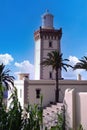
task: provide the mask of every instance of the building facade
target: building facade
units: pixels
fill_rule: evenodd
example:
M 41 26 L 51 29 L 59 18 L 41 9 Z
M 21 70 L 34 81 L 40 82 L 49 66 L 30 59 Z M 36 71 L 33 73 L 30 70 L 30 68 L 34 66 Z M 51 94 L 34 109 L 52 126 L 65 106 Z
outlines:
M 54 16 L 47 11 L 42 17 L 42 25 L 39 29 L 35 31 L 34 35 L 35 43 L 35 80 L 39 80 L 42 79 L 47 80 L 45 79 L 50 80 L 55 79 L 55 72 L 52 72 L 52 68 L 51 66 L 47 67 L 43 67 L 43 65 L 40 65 L 41 63 L 44 59 L 45 58 L 46 58 L 48 53 L 52 51 L 56 50 L 60 52 L 61 52 L 61 49 L 60 42 L 62 34 L 62 30 L 61 28 L 59 29 L 55 29 L 54 26 L 53 22 L 54 22 L 53 20 Z M 59 78 L 61 78 L 61 71 L 59 71 Z
M 43 95 L 43 105 L 44 107 L 49 105 L 51 103 L 55 103 L 55 88 L 56 90 L 55 84 L 55 80 L 29 80 L 29 79 L 25 77 L 26 78 L 21 79 L 21 78 L 15 81 L 15 85 L 17 89 L 18 94 L 18 98 L 20 102 L 22 107 L 24 108 L 26 105 L 30 104 L 34 105 L 32 104 L 39 104 L 40 102 L 40 95 Z M 76 93 L 81 92 L 87 92 L 87 80 L 59 80 L 59 90 L 60 88 L 59 97 L 59 102 L 63 102 L 65 93 L 65 90 L 68 88 L 72 89 L 74 88 Z

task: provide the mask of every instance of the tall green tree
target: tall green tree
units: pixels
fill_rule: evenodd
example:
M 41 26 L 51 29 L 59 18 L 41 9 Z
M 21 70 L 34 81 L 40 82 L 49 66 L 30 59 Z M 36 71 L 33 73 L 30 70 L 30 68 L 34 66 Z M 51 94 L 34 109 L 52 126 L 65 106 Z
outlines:
M 87 71 L 87 57 L 85 56 L 83 57 L 80 59 L 79 58 L 79 62 L 75 64 L 74 69 L 74 70 L 79 69 L 83 69 Z
M 14 85 L 14 77 L 9 75 L 10 70 L 9 69 L 5 69 L 5 65 L 4 64 L 0 64 L 0 130 L 7 130 L 7 118 L 8 120 L 7 116 L 8 118 L 8 113 L 6 111 L 6 107 L 3 101 L 4 97 L 4 93 L 6 89 L 7 91 L 10 87 L 10 83 L 13 87 Z
M 53 51 L 47 54 L 47 58 L 44 58 L 44 59 L 41 64 L 41 65 L 46 66 L 52 66 L 53 71 L 57 72 L 56 73 L 56 86 L 55 97 L 55 101 L 58 102 L 59 100 L 59 75 L 58 75 L 60 70 L 63 68 L 66 72 L 67 71 L 67 67 L 73 67 L 65 62 L 70 61 L 67 59 L 63 59 L 62 56 L 63 55 L 61 52 L 61 54 L 57 51 Z
M 10 87 L 10 85 L 14 86 L 14 77 L 9 75 L 10 71 L 9 69 L 5 69 L 5 65 L 4 64 L 0 64 L 0 107 L 2 104 L 4 93 L 4 91 L 9 89 Z

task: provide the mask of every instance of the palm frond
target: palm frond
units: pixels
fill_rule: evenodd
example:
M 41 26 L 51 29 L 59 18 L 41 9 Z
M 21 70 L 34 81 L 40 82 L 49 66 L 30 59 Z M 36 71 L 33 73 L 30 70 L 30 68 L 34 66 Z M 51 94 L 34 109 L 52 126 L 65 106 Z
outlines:
M 73 69 L 75 70 L 78 69 L 83 69 L 87 71 L 87 57 L 85 55 L 83 58 L 82 56 L 82 60 L 81 58 L 78 63 L 75 64 Z
M 7 88 L 7 89 L 11 88 L 9 87 L 10 83 L 13 87 L 14 85 L 14 80 L 15 78 L 14 77 L 9 75 L 10 70 L 9 69 L 5 69 L 5 65 L 1 64 L 0 67 L 0 84 L 4 84 Z
M 66 70 L 68 66 L 69 67 L 73 67 L 70 65 L 63 62 L 65 62 L 70 61 L 68 59 L 64 59 L 62 58 L 63 54 L 58 52 L 59 51 L 52 51 L 52 52 L 47 54 L 47 58 L 44 58 L 41 64 L 41 65 L 46 66 L 52 66 L 53 71 L 54 70 L 57 70 L 63 68 L 65 69 L 63 70 Z

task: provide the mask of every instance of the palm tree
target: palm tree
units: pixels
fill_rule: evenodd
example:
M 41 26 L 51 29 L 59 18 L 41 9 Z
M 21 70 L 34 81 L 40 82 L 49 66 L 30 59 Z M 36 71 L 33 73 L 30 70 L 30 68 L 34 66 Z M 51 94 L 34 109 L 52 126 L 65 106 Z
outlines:
M 8 90 L 10 86 L 9 87 L 9 82 L 13 87 L 14 85 L 14 77 L 9 75 L 10 70 L 9 69 L 5 69 L 5 65 L 3 64 L 1 64 L 0 67 L 0 84 L 3 85 L 4 84 L 6 86 L 7 90 Z
M 5 65 L 4 64 L 0 64 L 0 106 L 2 104 L 4 93 L 5 90 L 9 90 L 10 86 L 10 83 L 13 87 L 14 85 L 14 77 L 9 75 L 10 70 L 9 69 L 5 69 Z
M 63 63 L 70 60 L 66 59 L 63 59 L 62 56 L 64 54 L 61 54 L 57 51 L 52 51 L 52 52 L 47 54 L 47 58 L 43 58 L 45 59 L 42 61 L 41 65 L 46 66 L 52 66 L 52 68 L 56 73 L 56 86 L 55 97 L 55 101 L 58 102 L 59 100 L 59 78 L 58 73 L 59 75 L 59 70 L 63 69 L 62 68 L 66 71 L 67 71 L 67 67 L 72 67 L 72 66 L 66 63 Z
M 78 63 L 76 63 L 73 69 L 75 70 L 78 69 L 83 69 L 87 71 L 87 57 L 85 55 L 83 58 L 82 56 L 82 60 L 81 58 Z

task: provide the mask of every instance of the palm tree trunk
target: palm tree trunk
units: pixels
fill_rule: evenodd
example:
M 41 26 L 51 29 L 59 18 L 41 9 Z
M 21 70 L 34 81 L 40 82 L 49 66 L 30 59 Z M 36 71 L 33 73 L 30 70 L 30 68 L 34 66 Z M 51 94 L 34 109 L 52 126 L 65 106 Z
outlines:
M 58 102 L 59 100 L 59 84 L 58 73 L 58 69 L 56 69 L 56 86 L 55 97 L 55 101 Z

